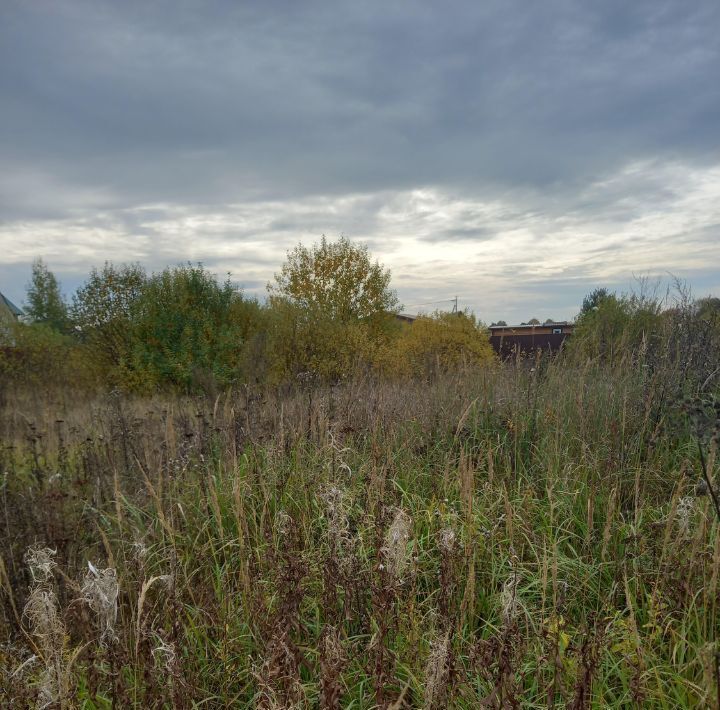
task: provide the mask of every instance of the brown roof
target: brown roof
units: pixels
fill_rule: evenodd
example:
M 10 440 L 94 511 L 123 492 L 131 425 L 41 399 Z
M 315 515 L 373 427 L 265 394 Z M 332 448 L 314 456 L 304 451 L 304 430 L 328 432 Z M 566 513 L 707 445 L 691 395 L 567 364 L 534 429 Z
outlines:
M 491 325 L 489 330 L 497 329 L 520 330 L 536 329 L 546 327 L 548 328 L 553 327 L 571 327 L 575 324 L 569 321 L 558 321 L 549 323 L 529 324 L 525 323 L 518 325 Z

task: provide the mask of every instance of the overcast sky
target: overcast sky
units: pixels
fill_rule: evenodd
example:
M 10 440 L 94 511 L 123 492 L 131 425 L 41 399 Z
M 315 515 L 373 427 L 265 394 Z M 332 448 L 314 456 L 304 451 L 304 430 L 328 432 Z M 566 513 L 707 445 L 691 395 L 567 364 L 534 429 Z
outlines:
M 720 4 L 717 0 L 489 1 L 403 2 L 203 1 L 0 0 L 0 291 L 22 303 L 33 257 L 42 257 L 71 293 L 94 264 L 139 260 L 151 270 L 186 261 L 200 261 L 260 297 L 291 246 L 341 234 L 365 244 L 388 267 L 405 308 L 456 296 L 485 320 L 573 317 L 585 293 L 598 285 L 627 290 L 635 277 L 675 275 L 688 281 L 697 295 L 720 294 Z

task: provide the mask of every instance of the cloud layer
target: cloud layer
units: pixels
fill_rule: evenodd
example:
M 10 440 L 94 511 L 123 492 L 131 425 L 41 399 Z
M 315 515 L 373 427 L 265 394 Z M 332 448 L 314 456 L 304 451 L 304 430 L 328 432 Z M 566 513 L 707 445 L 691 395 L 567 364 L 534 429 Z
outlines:
M 0 287 L 20 299 L 32 257 L 43 256 L 69 286 L 102 260 L 139 260 L 151 267 L 199 259 L 220 272 L 230 271 L 250 292 L 260 292 L 293 244 L 341 233 L 366 242 L 393 269 L 395 285 L 406 305 L 455 296 L 487 318 L 573 315 L 585 289 L 598 284 L 627 284 L 634 274 L 674 273 L 687 278 L 702 292 L 720 290 L 720 81 L 720 6 L 715 2 L 545 2 L 357 3 L 33 2 L 8 1 L 0 11 Z

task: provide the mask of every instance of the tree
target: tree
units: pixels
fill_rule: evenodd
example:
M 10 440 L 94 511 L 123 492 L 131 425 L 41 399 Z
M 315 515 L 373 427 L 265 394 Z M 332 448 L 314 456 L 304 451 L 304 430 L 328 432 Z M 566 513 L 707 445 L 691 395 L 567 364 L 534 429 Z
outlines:
M 601 287 L 595 289 L 587 295 L 585 296 L 583 300 L 580 314 L 581 316 L 591 311 L 596 309 L 607 299 L 613 296 L 606 288 Z
M 663 319 L 661 315 L 662 305 L 657 299 L 639 294 L 619 295 L 608 293 L 603 289 L 596 289 L 583 303 L 584 309 L 576 319 L 571 344 L 571 350 L 584 356 L 599 356 L 607 360 L 612 361 L 642 346 L 648 348 L 654 341 L 657 348 L 657 339 L 661 331 Z
M 68 314 L 66 304 L 62 297 L 59 284 L 55 276 L 47 267 L 41 258 L 33 261 L 31 280 L 27 287 L 27 302 L 25 306 L 25 311 L 33 323 L 45 325 L 56 331 L 62 332 L 68 329 Z
M 241 377 L 240 369 L 245 345 L 258 329 L 259 307 L 255 301 L 246 301 L 227 279 L 222 285 L 200 265 L 188 265 L 169 268 L 149 278 L 135 307 L 135 343 L 132 362 L 134 367 L 145 373 L 147 379 L 156 383 L 169 383 L 190 390 L 202 386 L 227 385 Z
M 147 280 L 144 269 L 138 264 L 127 264 L 117 267 L 107 261 L 101 271 L 93 268 L 87 281 L 74 295 L 71 310 L 72 321 L 81 338 L 85 343 L 93 365 L 101 370 L 112 384 L 122 384 L 132 356 L 136 308 Z
M 367 247 L 354 245 L 345 236 L 334 242 L 330 242 L 323 236 L 320 243 L 308 248 L 301 244 L 287 254 L 287 260 L 279 273 L 275 275 L 275 284 L 267 285 L 271 299 L 283 299 L 304 310 L 323 314 L 331 319 L 343 321 L 371 318 L 399 311 L 397 295 L 390 287 L 390 271 L 385 269 L 376 261 L 371 260 Z
M 708 296 L 704 298 L 698 299 L 695 303 L 695 310 L 699 318 L 715 322 L 716 323 L 720 322 L 720 298 Z
M 118 267 L 106 261 L 101 271 L 93 268 L 86 283 L 78 289 L 73 298 L 71 313 L 74 322 L 81 330 L 102 328 L 108 325 L 131 321 L 133 310 L 140 297 L 147 278 L 143 267 L 138 264 L 124 264 Z
M 531 318 L 527 323 L 529 325 L 540 325 L 540 323 L 539 319 L 535 318 Z
M 367 247 L 354 245 L 344 237 L 333 243 L 324 237 L 310 248 L 300 245 L 288 253 L 286 262 L 272 284 L 268 284 L 271 312 L 270 351 L 274 357 L 275 378 L 282 378 L 309 372 L 326 379 L 339 379 L 361 365 L 373 362 L 378 351 L 386 346 L 398 327 L 394 315 L 399 311 L 397 295 L 390 287 L 390 272 L 370 257 Z

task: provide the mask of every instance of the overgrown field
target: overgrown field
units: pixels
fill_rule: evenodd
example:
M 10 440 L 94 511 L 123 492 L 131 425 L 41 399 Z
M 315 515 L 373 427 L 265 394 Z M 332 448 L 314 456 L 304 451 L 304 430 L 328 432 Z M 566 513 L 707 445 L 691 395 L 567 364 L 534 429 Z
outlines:
M 131 399 L 114 393 L 89 397 L 75 391 L 6 391 L 1 406 L 0 585 L 0 700 L 4 707 L 171 707 L 348 708 L 717 707 L 720 564 L 718 521 L 707 479 L 715 468 L 719 411 L 709 380 L 683 400 L 659 372 L 626 360 L 613 369 L 597 364 L 579 366 L 562 359 L 515 363 L 416 382 L 353 381 L 329 388 L 306 382 L 288 390 L 232 391 L 211 399 Z

